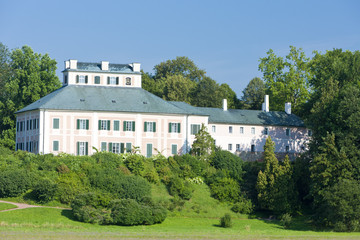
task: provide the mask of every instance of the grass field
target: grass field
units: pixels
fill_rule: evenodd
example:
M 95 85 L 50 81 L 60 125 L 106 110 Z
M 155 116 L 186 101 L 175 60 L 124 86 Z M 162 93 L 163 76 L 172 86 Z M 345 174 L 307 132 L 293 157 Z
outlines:
M 17 208 L 17 206 L 12 204 L 6 203 L 0 203 L 0 211 L 10 209 Z
M 104 226 L 82 223 L 74 220 L 72 214 L 71 210 L 67 210 L 50 208 L 30 208 L 4 212 L 0 212 L 0 239 L 7 239 L 11 240 L 16 239 L 360 239 L 360 233 L 348 233 L 318 232 L 313 230 L 311 226 L 307 221 L 305 217 L 297 217 L 294 221 L 290 228 L 285 230 L 277 221 L 272 221 L 257 219 L 247 219 L 247 215 L 241 215 L 232 213 L 233 227 L 225 229 L 218 226 L 219 222 L 219 218 L 230 211 L 227 204 L 220 203 L 216 200 L 210 197 L 210 192 L 206 185 L 196 186 L 194 194 L 191 200 L 186 202 L 181 209 L 170 213 L 167 219 L 161 224 L 149 226 L 134 226 L 130 227 L 116 226 Z M 167 193 L 166 188 L 162 185 L 153 185 L 153 195 L 154 199 L 170 200 L 171 198 Z

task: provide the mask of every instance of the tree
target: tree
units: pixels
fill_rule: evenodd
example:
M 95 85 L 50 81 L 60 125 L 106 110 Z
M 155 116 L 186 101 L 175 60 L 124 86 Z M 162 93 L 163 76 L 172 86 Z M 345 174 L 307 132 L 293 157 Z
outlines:
M 16 49 L 11 52 L 9 65 L 11 69 L 11 75 L 5 79 L 5 82 L 2 96 L 0 100 L 0 125 L 1 139 L 0 144 L 12 149 L 15 147 L 15 112 L 55 90 L 61 86 L 61 84 L 55 72 L 56 68 L 56 61 L 50 58 L 48 54 L 43 55 L 36 53 L 28 46 L 24 46 L 20 49 Z
M 261 110 L 263 101 L 264 101 L 265 91 L 265 84 L 260 78 L 256 77 L 252 79 L 244 90 L 242 100 L 244 104 L 244 108 L 246 109 L 257 110 Z
M 193 106 L 202 107 L 216 107 L 218 108 L 222 106 L 221 96 L 218 95 L 219 89 L 219 85 L 216 83 L 217 82 L 209 77 L 206 77 L 203 79 L 198 83 L 192 99 L 192 104 Z
M 204 160 L 208 160 L 210 155 L 211 155 L 215 148 L 214 140 L 211 136 L 207 131 L 207 129 L 203 123 L 201 127 L 201 128 L 197 134 L 195 134 L 195 139 L 192 146 L 191 151 L 191 153 L 195 155 L 200 157 L 200 159 Z
M 165 86 L 164 90 L 163 97 L 165 100 L 176 101 L 180 101 L 188 103 L 192 102 L 191 101 L 191 95 L 194 90 L 196 86 L 196 83 L 185 77 L 181 75 L 173 75 L 171 76 L 166 77 L 168 78 L 163 79 Z
M 235 92 L 231 89 L 229 85 L 224 83 L 225 84 L 221 84 L 218 90 L 218 94 L 221 99 L 227 99 L 228 109 L 235 109 L 239 107 L 239 100 L 237 97 Z
M 301 113 L 302 106 L 309 98 L 310 91 L 309 90 L 309 80 L 310 76 L 309 65 L 309 58 L 307 58 L 301 48 L 297 49 L 290 45 L 290 52 L 284 59 L 275 55 L 271 48 L 267 53 L 268 56 L 260 59 L 259 70 L 263 72 L 263 78 L 269 95 L 271 100 L 270 105 L 271 110 L 283 111 L 285 102 L 291 102 L 293 111 L 295 113 Z
M 262 209 L 272 211 L 278 214 L 287 213 L 291 212 L 294 208 L 294 201 L 295 197 L 294 186 L 292 179 L 292 170 L 288 156 L 286 156 L 282 165 L 280 165 L 274 153 L 275 145 L 270 136 L 269 135 L 264 146 L 264 159 L 265 167 L 264 171 L 259 172 L 257 181 L 256 188 L 258 192 L 258 201 Z

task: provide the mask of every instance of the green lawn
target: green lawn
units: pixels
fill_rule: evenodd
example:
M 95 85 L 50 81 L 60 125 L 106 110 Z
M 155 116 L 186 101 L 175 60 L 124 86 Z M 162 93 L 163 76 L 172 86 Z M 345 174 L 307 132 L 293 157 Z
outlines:
M 17 208 L 17 206 L 12 204 L 6 203 L 0 203 L 0 211 L 10 209 Z

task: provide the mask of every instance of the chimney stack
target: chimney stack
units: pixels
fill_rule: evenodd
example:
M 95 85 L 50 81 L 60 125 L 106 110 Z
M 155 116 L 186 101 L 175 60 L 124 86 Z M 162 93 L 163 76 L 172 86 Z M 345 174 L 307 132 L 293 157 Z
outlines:
M 77 69 L 77 60 L 69 60 L 69 68 L 72 69 Z
M 227 111 L 227 99 L 223 99 L 223 111 Z
M 290 115 L 291 113 L 291 102 L 286 102 L 285 105 L 285 112 Z
M 107 61 L 101 61 L 101 70 L 108 71 L 109 69 L 109 62 Z
M 262 103 L 262 111 L 269 112 L 269 95 L 265 95 L 264 98 L 264 103 Z
M 133 71 L 136 72 L 140 72 L 140 68 L 141 64 L 139 63 L 131 63 L 133 64 L 129 64 L 133 67 Z

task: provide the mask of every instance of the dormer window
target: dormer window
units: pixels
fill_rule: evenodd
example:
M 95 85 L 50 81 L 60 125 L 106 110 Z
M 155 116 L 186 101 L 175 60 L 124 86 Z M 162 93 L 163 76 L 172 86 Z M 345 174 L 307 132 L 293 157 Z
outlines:
M 128 77 L 126 79 L 126 85 L 131 85 L 131 79 L 132 78 Z
M 119 78 L 117 77 L 108 77 L 107 84 L 110 85 L 118 85 L 119 83 Z
M 88 82 L 88 76 L 86 75 L 77 75 L 76 78 L 76 83 L 83 83 L 87 84 Z

